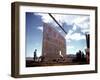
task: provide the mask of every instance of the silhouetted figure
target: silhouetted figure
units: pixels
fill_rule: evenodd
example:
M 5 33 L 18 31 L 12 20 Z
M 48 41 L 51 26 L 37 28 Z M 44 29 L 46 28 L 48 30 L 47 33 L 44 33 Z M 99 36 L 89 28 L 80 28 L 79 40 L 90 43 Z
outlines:
M 36 61 L 37 55 L 37 49 L 35 49 L 34 54 L 33 60 Z
M 82 58 L 84 58 L 84 53 L 82 51 L 81 55 L 82 53 Z
M 82 59 L 81 57 L 82 64 L 86 64 L 86 59 L 84 53 L 82 51 Z
M 79 62 L 81 62 L 81 51 L 79 50 L 80 51 L 76 53 L 76 60 Z
M 86 63 L 86 59 L 84 54 L 80 49 L 79 52 L 76 53 L 76 60 L 73 60 L 79 63 L 80 64 L 85 64 Z

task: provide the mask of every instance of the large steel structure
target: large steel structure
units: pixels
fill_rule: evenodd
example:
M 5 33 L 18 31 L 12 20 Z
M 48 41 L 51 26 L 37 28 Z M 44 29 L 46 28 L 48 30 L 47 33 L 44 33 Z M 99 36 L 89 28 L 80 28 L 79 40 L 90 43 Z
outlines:
M 47 62 L 53 62 L 55 60 L 60 60 L 60 58 L 64 58 L 66 55 L 66 41 L 64 37 L 54 28 L 52 28 L 54 27 L 49 24 L 45 23 L 43 25 L 43 43 L 42 52 L 42 56 L 44 56 L 44 61 Z

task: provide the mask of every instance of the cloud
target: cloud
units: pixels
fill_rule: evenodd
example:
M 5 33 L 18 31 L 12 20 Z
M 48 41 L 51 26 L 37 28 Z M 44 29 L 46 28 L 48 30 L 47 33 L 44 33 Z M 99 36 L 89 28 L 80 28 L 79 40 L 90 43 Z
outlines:
M 85 34 L 88 33 L 89 35 L 89 29 L 84 29 L 80 31 Z
M 75 29 L 80 28 L 80 31 L 83 33 L 89 33 L 90 24 L 90 20 L 89 16 L 83 16 L 76 18 L 73 22 L 73 30 L 77 30 Z
M 37 29 L 43 32 L 43 26 L 38 26 Z
M 75 25 L 81 29 L 89 29 L 89 23 L 87 21 L 87 23 L 75 24 Z
M 89 17 L 87 16 L 78 16 L 77 18 L 72 21 L 76 24 L 80 24 L 83 23 L 87 21 L 89 21 Z
M 58 32 L 62 33 L 61 29 L 60 31 L 59 29 Z
M 74 23 L 72 30 L 74 30 L 74 32 L 77 28 L 77 27 Z
M 68 25 L 72 25 L 73 26 L 72 29 L 71 28 L 70 26 L 70 29 L 68 32 L 69 32 L 68 34 L 70 34 L 70 31 L 71 30 L 73 31 L 71 31 L 73 34 L 76 30 L 76 33 L 78 28 L 80 31 L 81 32 L 84 34 L 89 33 L 90 24 L 90 20 L 89 16 L 77 15 L 62 15 L 56 14 L 52 14 L 55 18 L 61 25 L 63 28 L 63 23 L 67 24 Z M 84 35 L 74 34 L 73 37 L 74 39 L 74 36 L 78 35 L 79 37 L 76 39 L 78 40 L 82 39 L 80 37 L 81 35 L 83 40 L 84 39 Z M 69 39 L 68 41 L 70 41 Z M 73 35 L 71 35 L 71 36 L 72 36 Z M 71 37 L 71 39 L 72 39 L 72 38 Z
M 67 46 L 67 49 L 74 49 L 74 46 Z
M 68 25 L 72 25 L 73 24 L 73 20 L 78 17 L 75 15 L 69 15 L 65 14 L 67 15 L 63 14 L 64 15 L 58 14 L 52 14 L 54 18 L 58 21 L 61 26 L 63 26 L 63 23 L 66 23 Z
M 56 22 L 50 17 L 48 13 L 35 13 L 35 15 L 37 15 L 41 16 L 41 18 L 44 23 L 48 23 L 52 25 L 57 28 L 58 27 L 58 23 L 57 25 Z
M 55 14 L 51 13 L 51 14 L 59 23 L 61 25 L 64 23 L 71 25 L 74 24 L 79 25 L 86 23 L 87 24 L 90 20 L 89 21 L 89 16 L 73 15 L 69 15 L 65 14 L 67 15 L 63 14 L 64 15 L 59 14 Z M 35 13 L 35 15 L 37 15 L 41 16 L 41 17 L 43 21 L 43 22 L 50 23 L 55 21 L 48 15 L 50 14 L 44 13 Z M 82 26 L 80 26 L 80 27 L 81 27 Z M 84 28 L 84 27 L 83 26 L 83 28 Z
M 73 30 L 69 30 L 68 35 L 71 35 L 73 32 Z
M 89 33 L 90 21 L 90 20 L 89 16 L 77 15 L 69 15 L 65 14 L 67 15 L 62 14 L 64 15 L 58 14 L 52 14 L 53 17 L 57 20 L 59 24 L 63 27 L 63 24 L 71 25 L 74 26 L 70 29 L 69 28 L 68 34 L 69 34 L 71 35 L 69 35 L 67 36 L 72 36 L 73 38 L 69 37 L 72 39 L 74 39 L 74 35 L 75 36 L 77 37 L 76 35 L 80 36 L 78 37 L 77 40 L 79 40 L 82 38 L 79 38 L 81 35 L 82 37 L 83 40 L 84 39 L 83 35 L 79 34 L 77 34 L 77 33 L 72 35 L 71 34 L 75 32 L 75 30 L 76 32 L 78 28 L 79 28 L 81 32 L 85 34 L 85 33 Z M 47 14 L 43 13 L 35 13 L 35 15 L 37 15 L 41 16 L 42 21 L 46 23 L 51 23 L 49 24 L 54 25 L 55 28 L 59 28 L 55 21 L 48 15 L 50 14 L 45 13 Z M 72 30 L 71 32 L 73 32 L 70 34 L 70 31 L 70 30 Z M 43 31 L 42 28 L 41 30 Z M 59 32 L 61 32 L 60 30 Z
M 41 16 L 42 21 L 46 23 L 49 23 L 53 21 L 51 17 L 47 14 L 43 13 L 35 13 L 35 15 L 37 15 Z
M 65 14 L 67 15 L 62 14 L 64 15 L 58 14 L 52 14 L 57 21 L 62 25 L 64 23 L 69 24 L 67 25 L 71 25 L 75 24 L 74 26 L 74 30 L 76 26 L 75 25 L 77 25 L 82 28 L 86 28 L 90 26 L 86 26 L 87 24 L 88 25 L 90 20 L 89 16 L 77 15 L 69 15 Z M 82 25 L 86 25 L 84 26 L 82 26 Z
M 76 41 L 85 39 L 85 35 L 83 35 L 80 33 L 72 33 L 74 34 L 69 34 L 65 36 L 65 39 L 68 40 L 76 40 Z
M 70 38 L 73 40 L 80 40 L 85 39 L 85 35 L 83 35 L 79 33 L 75 33 L 73 34 L 72 34 Z
M 62 15 L 60 14 L 55 14 L 51 13 L 51 14 L 58 22 L 62 27 L 63 23 L 67 23 L 65 24 L 72 25 L 73 24 L 73 20 L 74 20 L 79 16 L 75 15 L 69 15 L 65 14 L 67 15 L 63 14 Z M 38 15 L 42 17 L 40 18 L 44 21 L 42 22 L 48 23 L 52 23 L 56 25 L 56 22 L 48 15 L 50 14 L 44 13 L 35 13 L 35 15 Z M 57 26 L 58 26 L 58 25 L 57 24 Z

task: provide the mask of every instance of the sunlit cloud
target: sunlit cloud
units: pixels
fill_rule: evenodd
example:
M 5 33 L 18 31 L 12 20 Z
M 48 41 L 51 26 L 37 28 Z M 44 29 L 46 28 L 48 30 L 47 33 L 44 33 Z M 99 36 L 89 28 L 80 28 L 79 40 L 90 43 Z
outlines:
M 75 15 L 66 15 L 62 14 L 64 15 L 58 14 L 52 14 L 53 17 L 57 20 L 59 24 L 63 27 L 63 25 L 64 23 L 68 25 L 72 25 L 73 26 L 72 30 L 75 31 L 79 28 L 81 29 L 81 32 L 85 33 L 87 33 L 88 30 L 89 33 L 89 26 L 90 28 L 89 20 L 90 22 L 89 16 Z M 37 15 L 41 16 L 42 21 L 45 23 L 49 23 L 53 25 L 54 27 L 58 27 L 58 23 L 57 25 L 56 22 L 48 15 L 50 14 L 39 13 L 35 13 L 35 15 Z M 85 31 L 86 31 L 86 32 L 85 32 Z
M 85 35 L 83 35 L 79 33 L 75 33 L 73 34 L 69 34 L 65 36 L 65 39 L 67 40 L 71 39 L 69 40 L 76 40 L 76 41 L 85 39 Z
M 77 28 L 77 27 L 74 23 L 72 30 L 74 30 L 74 32 Z
M 76 18 L 73 22 L 74 23 L 73 28 L 73 30 L 77 30 L 75 29 L 80 28 L 82 33 L 89 33 L 90 21 L 89 16 L 84 16 Z
M 89 34 L 89 29 L 85 29 L 81 30 L 81 32 L 85 34 Z
M 89 17 L 87 16 L 78 16 L 77 18 L 72 21 L 76 24 L 78 24 L 85 23 L 89 21 Z
M 63 23 L 65 23 L 69 25 L 72 25 L 73 23 L 73 18 L 74 20 L 77 16 L 70 15 L 66 15 L 62 14 L 64 15 L 58 14 L 52 14 L 56 20 L 61 24 L 59 25 L 63 25 Z
M 51 17 L 47 14 L 42 13 L 44 14 L 41 13 L 35 13 L 35 15 L 37 15 L 41 16 L 42 21 L 46 23 L 49 23 L 53 21 Z
M 43 32 L 43 26 L 38 26 L 37 29 Z

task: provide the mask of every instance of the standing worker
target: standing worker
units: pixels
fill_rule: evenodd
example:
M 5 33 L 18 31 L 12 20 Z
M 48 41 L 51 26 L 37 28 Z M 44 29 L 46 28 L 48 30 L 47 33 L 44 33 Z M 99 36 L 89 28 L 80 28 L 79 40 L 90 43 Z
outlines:
M 36 61 L 37 56 L 36 52 L 37 54 L 37 49 L 35 49 L 34 53 L 33 56 L 34 54 L 33 60 Z

